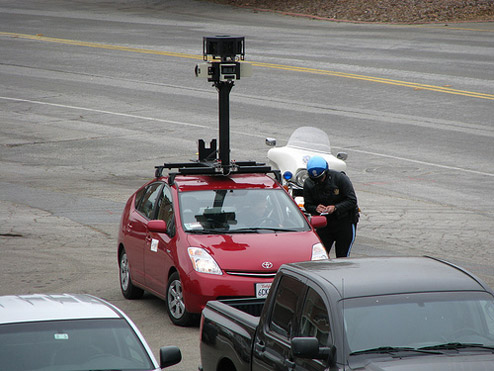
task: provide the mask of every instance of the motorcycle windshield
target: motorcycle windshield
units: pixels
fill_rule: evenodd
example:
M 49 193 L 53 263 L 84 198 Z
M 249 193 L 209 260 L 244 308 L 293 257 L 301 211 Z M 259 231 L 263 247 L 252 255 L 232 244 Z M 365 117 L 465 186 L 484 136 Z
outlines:
M 313 127 L 300 127 L 295 130 L 288 139 L 287 146 L 297 148 L 320 152 L 326 152 L 331 153 L 330 143 L 328 135 L 323 131 L 317 128 Z

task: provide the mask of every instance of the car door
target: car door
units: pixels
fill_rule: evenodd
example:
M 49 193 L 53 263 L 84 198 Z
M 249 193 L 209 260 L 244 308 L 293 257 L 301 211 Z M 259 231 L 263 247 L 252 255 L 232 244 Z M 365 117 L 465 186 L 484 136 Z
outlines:
M 146 285 L 160 295 L 165 296 L 168 278 L 168 272 L 173 262 L 172 253 L 175 249 L 175 242 L 176 228 L 175 213 L 171 189 L 165 184 L 161 190 L 156 205 L 156 210 L 155 219 L 165 221 L 167 228 L 166 233 L 153 232 L 148 230 L 147 233 L 144 251 L 144 267 L 146 278 Z
M 293 370 L 295 366 L 291 353 L 290 339 L 298 332 L 297 316 L 303 303 L 306 289 L 306 285 L 301 281 L 291 276 L 285 275 L 281 279 L 276 288 L 275 297 L 269 317 L 264 321 L 256 335 L 254 340 L 253 361 L 253 370 Z
M 144 255 L 146 240 L 148 233 L 147 225 L 148 221 L 154 218 L 155 208 L 163 183 L 161 182 L 155 182 L 148 185 L 140 196 L 136 201 L 135 207 L 130 212 L 127 224 L 127 240 L 125 246 L 131 269 L 131 274 L 134 281 L 145 284 L 145 278 Z
M 291 338 L 296 337 L 317 337 L 320 347 L 326 347 L 333 343 L 330 318 L 330 307 L 323 290 L 318 286 L 309 281 L 302 282 L 295 277 L 284 276 L 276 289 L 276 295 L 269 320 L 264 323 L 256 336 L 254 344 L 253 370 L 303 370 L 312 371 L 329 369 L 329 360 L 306 359 L 294 357 L 291 350 Z

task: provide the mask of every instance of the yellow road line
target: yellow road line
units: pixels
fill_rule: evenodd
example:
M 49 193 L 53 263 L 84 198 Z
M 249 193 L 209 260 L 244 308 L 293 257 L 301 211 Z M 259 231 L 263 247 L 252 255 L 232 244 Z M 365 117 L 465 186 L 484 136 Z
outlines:
M 355 79 L 394 85 L 409 87 L 419 90 L 427 90 L 441 92 L 450 94 L 454 94 L 486 99 L 494 100 L 494 94 L 481 93 L 454 89 L 444 86 L 438 86 L 416 83 L 390 79 L 369 76 L 347 73 L 326 70 L 291 66 L 256 62 L 252 62 L 253 65 L 276 69 L 278 69 L 317 74 Z
M 453 89 L 446 86 L 437 86 L 410 82 L 377 77 L 319 69 L 276 64 L 259 62 L 250 62 L 253 66 L 297 72 L 339 77 L 392 85 L 412 88 L 415 90 L 425 90 L 490 100 L 494 100 L 494 94 L 483 93 L 470 91 Z M 161 51 L 151 49 L 127 47 L 124 46 L 64 39 L 48 37 L 41 35 L 33 35 L 5 32 L 0 32 L 0 36 L 9 36 L 15 38 L 19 38 L 77 46 L 81 46 L 104 49 L 166 56 L 199 60 L 204 58 L 200 55 Z
M 137 48 L 128 47 L 116 45 L 79 41 L 75 40 L 47 37 L 40 35 L 31 35 L 15 33 L 4 32 L 0 32 L 0 36 L 10 36 L 14 38 L 18 38 L 50 42 L 69 45 L 90 47 L 110 50 L 114 50 L 132 52 L 139 53 L 160 55 L 176 57 L 182 58 L 197 59 L 202 59 L 202 56 L 180 53 L 169 52 L 159 51 L 151 49 Z

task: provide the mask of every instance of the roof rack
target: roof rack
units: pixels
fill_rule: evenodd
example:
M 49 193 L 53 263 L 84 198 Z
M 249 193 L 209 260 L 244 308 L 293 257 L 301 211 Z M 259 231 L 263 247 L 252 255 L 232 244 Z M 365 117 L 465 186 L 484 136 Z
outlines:
M 168 184 L 173 185 L 176 175 L 195 175 L 228 176 L 234 174 L 247 174 L 260 173 L 267 174 L 272 173 L 274 176 L 277 182 L 281 183 L 281 171 L 273 169 L 264 163 L 260 163 L 253 161 L 241 161 L 237 162 L 233 161 L 227 166 L 223 166 L 218 162 L 199 162 L 180 163 L 165 163 L 161 166 L 155 166 L 155 177 L 161 177 L 164 169 L 177 169 L 177 171 L 168 173 Z

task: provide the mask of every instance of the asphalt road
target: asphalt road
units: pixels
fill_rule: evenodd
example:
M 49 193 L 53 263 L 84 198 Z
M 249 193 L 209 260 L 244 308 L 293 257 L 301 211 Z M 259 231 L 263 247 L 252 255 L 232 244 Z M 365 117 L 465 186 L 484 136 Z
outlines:
M 232 159 L 266 161 L 265 137 L 276 137 L 282 145 L 295 128 L 306 125 L 317 126 L 330 134 L 333 151 L 347 151 L 348 173 L 356 189 L 362 214 L 353 255 L 430 255 L 450 260 L 467 268 L 494 286 L 492 243 L 494 239 L 494 23 L 409 26 L 336 23 L 254 12 L 190 0 L 133 1 L 61 0 L 0 0 L 0 281 L 0 295 L 45 292 L 82 292 L 104 297 L 127 312 L 143 332 L 156 354 L 161 345 L 177 344 L 183 349 L 184 361 L 170 370 L 194 370 L 199 363 L 198 328 L 175 328 L 167 318 L 164 302 L 147 295 L 140 301 L 127 301 L 119 294 L 116 237 L 121 210 L 131 193 L 154 175 L 154 166 L 166 162 L 195 159 L 199 137 L 208 141 L 218 136 L 218 96 L 211 84 L 194 76 L 194 65 L 202 61 L 202 36 L 235 35 L 246 37 L 246 60 L 254 64 L 254 76 L 238 81 L 230 96 Z

